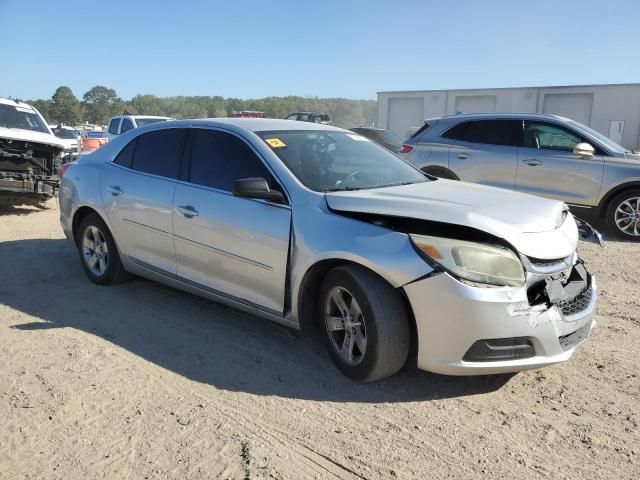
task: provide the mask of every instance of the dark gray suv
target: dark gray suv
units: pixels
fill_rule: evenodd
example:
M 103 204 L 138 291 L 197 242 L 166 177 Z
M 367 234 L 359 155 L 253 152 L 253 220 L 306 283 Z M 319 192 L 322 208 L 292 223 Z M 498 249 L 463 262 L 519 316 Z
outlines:
M 462 114 L 426 120 L 424 125 L 403 145 L 402 156 L 426 172 L 439 177 L 467 181 L 516 190 L 564 201 L 578 214 L 605 221 L 610 230 L 619 237 L 640 240 L 640 153 L 627 150 L 591 128 L 569 119 L 557 116 L 541 114 Z

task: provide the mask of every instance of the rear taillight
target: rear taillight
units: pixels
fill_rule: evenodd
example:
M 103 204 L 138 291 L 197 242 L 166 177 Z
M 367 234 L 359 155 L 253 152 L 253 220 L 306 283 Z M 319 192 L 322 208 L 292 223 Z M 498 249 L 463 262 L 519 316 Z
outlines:
M 413 149 L 413 147 L 409 145 L 403 144 L 401 149 L 400 152 L 400 153 L 405 154 L 411 152 Z
M 63 177 L 66 171 L 73 162 L 68 162 L 70 163 L 67 163 L 60 165 L 59 169 L 59 173 L 60 177 Z

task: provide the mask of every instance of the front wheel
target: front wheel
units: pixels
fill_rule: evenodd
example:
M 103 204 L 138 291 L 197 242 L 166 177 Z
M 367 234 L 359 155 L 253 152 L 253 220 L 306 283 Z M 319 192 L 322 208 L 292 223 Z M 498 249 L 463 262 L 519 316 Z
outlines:
M 620 194 L 613 198 L 608 207 L 606 213 L 606 221 L 609 228 L 618 238 L 640 241 L 640 190 L 630 190 Z
M 407 358 L 410 344 L 409 321 L 404 303 L 398 292 L 383 280 L 372 272 L 356 265 L 344 265 L 335 268 L 328 273 L 322 284 L 320 299 L 324 334 L 334 363 L 348 377 L 361 382 L 371 382 L 392 375 L 402 368 Z

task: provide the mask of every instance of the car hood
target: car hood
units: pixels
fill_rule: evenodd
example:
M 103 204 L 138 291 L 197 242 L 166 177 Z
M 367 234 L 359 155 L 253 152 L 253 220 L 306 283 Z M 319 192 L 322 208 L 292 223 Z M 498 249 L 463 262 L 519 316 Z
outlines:
M 3 138 L 31 142 L 49 145 L 61 148 L 64 148 L 64 144 L 56 137 L 52 134 L 15 128 L 0 127 L 0 138 Z
M 554 259 L 567 257 L 576 250 L 578 235 L 576 224 L 564 203 L 513 191 L 464 182 L 439 179 L 434 181 L 408 185 L 355 191 L 327 192 L 325 196 L 329 207 L 334 211 L 355 212 L 420 219 L 470 227 L 484 231 L 507 241 L 522 254 L 539 259 Z

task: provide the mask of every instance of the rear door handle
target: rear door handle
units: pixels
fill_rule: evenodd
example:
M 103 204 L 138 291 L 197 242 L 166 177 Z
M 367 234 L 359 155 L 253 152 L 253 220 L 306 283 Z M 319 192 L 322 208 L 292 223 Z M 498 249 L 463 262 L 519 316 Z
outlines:
M 466 159 L 470 157 L 470 155 L 464 152 L 462 152 L 458 154 L 457 157 L 462 160 Z
M 198 213 L 193 206 L 189 205 L 185 205 L 183 206 L 179 206 L 178 205 L 177 210 L 181 213 L 187 218 L 192 218 L 198 215 Z
M 526 159 L 528 160 L 523 160 L 522 163 L 531 166 L 538 166 L 542 164 L 543 162 L 539 160 L 535 159 Z
M 112 195 L 113 196 L 118 196 L 124 193 L 122 189 L 118 186 L 110 186 L 106 188 Z

